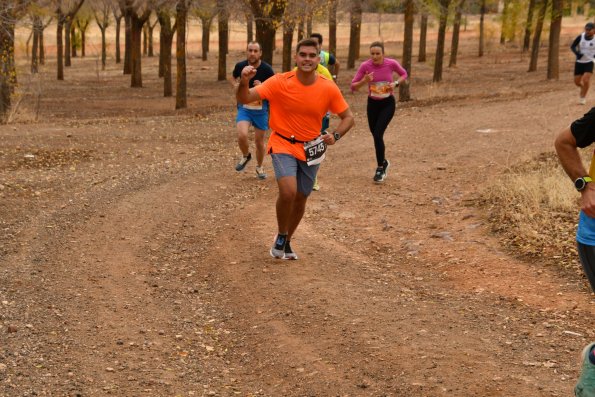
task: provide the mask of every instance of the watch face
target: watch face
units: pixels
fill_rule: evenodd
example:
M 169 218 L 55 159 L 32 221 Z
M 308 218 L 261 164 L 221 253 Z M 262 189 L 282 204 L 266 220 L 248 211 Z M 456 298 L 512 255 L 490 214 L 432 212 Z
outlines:
M 584 179 L 583 178 L 579 178 L 575 180 L 575 188 L 580 191 L 581 191 L 586 187 L 586 183 Z
M 336 132 L 332 135 L 334 135 L 335 140 L 339 140 L 341 137 L 342 136 L 338 133 Z

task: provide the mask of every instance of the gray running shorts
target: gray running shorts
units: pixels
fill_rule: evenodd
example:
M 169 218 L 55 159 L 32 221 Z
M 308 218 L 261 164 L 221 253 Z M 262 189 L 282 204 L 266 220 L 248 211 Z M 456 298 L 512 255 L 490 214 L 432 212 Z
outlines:
M 275 173 L 276 179 L 288 176 L 295 177 L 297 181 L 297 190 L 305 196 L 309 196 L 312 191 L 319 165 L 314 165 L 310 166 L 304 161 L 299 160 L 290 154 L 278 153 L 271 153 L 272 162 Z

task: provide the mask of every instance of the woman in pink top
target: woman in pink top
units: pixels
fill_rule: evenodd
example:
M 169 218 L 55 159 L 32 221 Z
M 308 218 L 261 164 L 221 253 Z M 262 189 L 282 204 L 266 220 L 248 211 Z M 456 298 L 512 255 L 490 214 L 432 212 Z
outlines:
M 390 162 L 385 157 L 384 132 L 395 114 L 396 104 L 394 96 L 394 88 L 407 79 L 408 75 L 406 70 L 396 60 L 384 57 L 384 45 L 380 42 L 373 42 L 370 46 L 371 59 L 362 63 L 352 81 L 351 86 L 353 92 L 366 84 L 368 87 L 368 94 L 367 113 L 369 128 L 373 136 L 378 166 L 373 179 L 377 183 L 382 183 L 385 179 Z M 394 74 L 398 75 L 397 80 L 393 78 Z

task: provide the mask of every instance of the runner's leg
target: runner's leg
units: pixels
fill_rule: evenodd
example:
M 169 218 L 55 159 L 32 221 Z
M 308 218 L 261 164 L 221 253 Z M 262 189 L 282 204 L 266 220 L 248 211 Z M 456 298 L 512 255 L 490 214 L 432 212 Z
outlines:
M 305 196 L 302 192 L 297 191 L 293 202 L 291 214 L 289 219 L 288 241 L 290 241 L 300 222 L 305 212 L 306 203 L 309 196 Z
M 245 120 L 237 121 L 238 144 L 243 155 L 245 157 L 248 155 L 249 151 L 248 130 L 249 131 L 250 122 Z
M 592 73 L 584 73 L 581 80 L 582 84 L 581 83 L 581 88 L 580 97 L 585 98 L 590 87 L 590 79 L 592 75 Z
M 581 243 L 577 243 L 578 252 L 581 264 L 591 286 L 592 291 L 595 292 L 595 246 L 586 245 Z
M 575 75 L 574 78 L 574 82 L 576 86 L 581 87 L 582 87 L 582 79 L 583 75 L 582 74 L 580 75 Z
M 296 177 L 290 176 L 285 176 L 277 179 L 278 189 L 279 187 L 279 193 L 276 204 L 276 210 L 278 226 L 278 230 L 280 234 L 288 234 L 293 217 L 294 205 L 297 193 L 297 181 Z
M 262 166 L 265 153 L 266 150 L 264 136 L 265 138 L 265 131 L 255 128 L 255 143 L 256 151 L 257 165 L 258 167 Z
M 384 134 L 386 129 L 393 117 L 395 112 L 396 106 L 394 97 L 392 96 L 379 101 L 371 100 L 368 101 L 368 109 L 373 108 L 368 112 L 369 124 L 374 140 L 378 167 L 384 166 L 385 154 Z M 370 102 L 378 102 L 376 103 L 369 104 Z M 369 117 L 373 117 L 372 121 Z

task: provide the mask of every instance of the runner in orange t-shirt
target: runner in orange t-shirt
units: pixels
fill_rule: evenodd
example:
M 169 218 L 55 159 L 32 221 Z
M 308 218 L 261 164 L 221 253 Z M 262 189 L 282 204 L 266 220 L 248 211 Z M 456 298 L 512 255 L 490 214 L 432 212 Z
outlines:
M 248 83 L 257 70 L 251 66 L 246 66 L 242 71 L 240 82 L 236 95 L 238 102 L 245 103 L 267 99 L 269 103 L 271 135 L 268 142 L 267 151 L 271 156 L 279 190 L 276 206 L 278 229 L 278 234 L 274 244 L 270 251 L 272 257 L 284 259 L 297 259 L 297 256 L 290 246 L 290 241 L 304 214 L 307 198 L 311 192 L 319 165 L 324 158 L 327 145 L 332 145 L 344 135 L 354 124 L 353 114 L 335 83 L 319 76 L 315 71 L 320 60 L 316 40 L 304 39 L 298 43 L 295 55 L 297 70 L 278 74 L 266 80 L 263 84 L 249 88 Z M 328 110 L 337 114 L 341 120 L 335 131 L 331 134 L 321 135 L 322 119 Z

